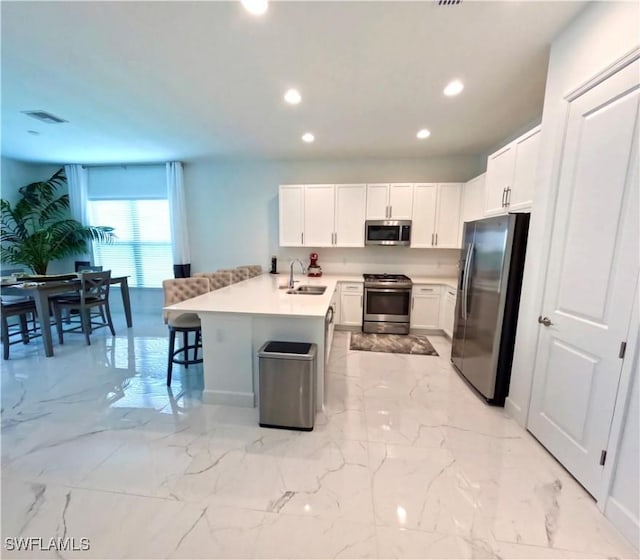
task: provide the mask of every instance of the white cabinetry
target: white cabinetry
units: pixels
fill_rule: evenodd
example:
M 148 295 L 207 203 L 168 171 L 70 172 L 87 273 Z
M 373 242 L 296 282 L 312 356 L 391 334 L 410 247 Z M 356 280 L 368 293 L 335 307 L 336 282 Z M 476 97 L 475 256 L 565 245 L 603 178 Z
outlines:
M 364 229 L 366 198 L 366 185 L 362 184 L 353 185 L 345 184 L 335 186 L 335 209 L 334 246 L 341 247 L 364 247 Z
M 415 184 L 414 189 L 412 223 L 411 246 L 417 248 L 460 248 L 460 205 L 462 185 L 458 183 L 442 183 L 440 184 Z
M 412 298 L 410 318 L 410 328 L 433 329 L 440 329 L 439 321 L 440 311 L 440 297 L 441 287 L 438 285 L 426 285 L 414 284 L 412 290 Z
M 303 229 L 304 246 L 315 247 L 327 247 L 333 245 L 334 233 L 334 203 L 335 194 L 334 185 L 314 185 L 304 187 L 304 231 Z
M 486 174 L 482 174 L 464 184 L 462 189 L 461 220 L 462 223 L 482 219 L 484 216 L 485 192 L 485 184 Z
M 333 294 L 330 306 L 330 311 L 327 313 L 332 313 L 329 324 L 327 325 L 325 345 L 325 364 L 329 361 L 330 353 L 332 346 L 335 326 L 339 317 L 339 301 L 340 297 L 339 284 L 337 284 Z
M 363 292 L 363 282 L 346 282 L 341 284 L 340 293 L 340 320 L 338 324 L 348 326 L 362 326 Z
M 485 210 L 485 216 L 497 215 L 513 211 L 529 210 L 532 206 L 535 187 L 535 180 L 540 138 L 540 127 L 536 127 L 489 156 L 487 162 Z
M 302 246 L 304 242 L 303 239 L 304 217 L 304 185 L 287 185 L 285 186 L 280 186 L 279 193 L 279 244 L 284 247 L 291 246 Z
M 453 331 L 455 314 L 456 298 L 456 289 L 447 286 L 444 286 L 442 290 L 441 315 L 440 327 L 449 338 L 451 338 Z
M 279 192 L 279 230 L 280 246 L 333 247 L 364 247 L 364 224 L 366 193 L 366 185 L 361 185 L 281 185 Z
M 391 219 L 395 220 L 412 219 L 413 193 L 413 184 L 395 183 L 393 184 L 371 184 L 367 185 L 366 219 L 376 219 L 380 220 Z
M 462 186 L 460 229 L 460 247 L 462 242 L 462 234 L 465 222 L 475 221 L 484 217 L 485 193 L 485 185 L 486 173 L 472 179 Z

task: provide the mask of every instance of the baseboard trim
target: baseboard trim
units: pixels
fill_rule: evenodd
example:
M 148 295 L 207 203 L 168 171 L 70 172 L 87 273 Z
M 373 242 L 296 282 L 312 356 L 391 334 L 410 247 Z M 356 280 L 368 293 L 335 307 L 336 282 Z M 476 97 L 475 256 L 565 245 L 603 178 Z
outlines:
M 619 502 L 615 498 L 609 497 L 607 503 L 605 510 L 605 515 L 625 538 L 630 541 L 631 545 L 638 551 L 640 551 L 640 520 L 634 517 L 632 513 Z
M 255 405 L 255 396 L 253 392 L 249 393 L 209 390 L 205 389 L 203 392 L 203 402 L 210 404 L 225 405 L 242 407 L 253 408 Z
M 507 414 L 519 424 L 522 428 L 526 428 L 525 421 L 523 414 L 522 408 L 513 401 L 507 396 L 504 407 Z

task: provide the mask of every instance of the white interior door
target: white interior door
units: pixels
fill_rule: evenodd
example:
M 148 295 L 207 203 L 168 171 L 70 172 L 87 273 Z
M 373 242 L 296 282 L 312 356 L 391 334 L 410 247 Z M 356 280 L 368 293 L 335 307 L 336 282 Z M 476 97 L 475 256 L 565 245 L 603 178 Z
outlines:
M 603 468 L 600 464 L 601 452 L 606 450 L 622 364 L 619 354 L 621 344 L 629 330 L 635 285 L 638 275 L 639 236 L 638 215 L 638 151 L 637 147 L 640 67 L 638 60 L 571 101 L 559 180 L 559 186 L 542 312 L 552 323 L 546 327 L 541 323 L 528 428 L 590 493 L 599 496 Z

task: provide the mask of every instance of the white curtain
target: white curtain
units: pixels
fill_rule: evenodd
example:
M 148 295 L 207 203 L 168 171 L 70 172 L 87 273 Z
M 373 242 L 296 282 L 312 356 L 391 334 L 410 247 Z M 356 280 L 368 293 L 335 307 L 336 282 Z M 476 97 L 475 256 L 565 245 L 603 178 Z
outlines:
M 72 218 L 84 225 L 89 225 L 88 208 L 88 170 L 80 164 L 64 165 L 68 188 L 70 207 L 70 214 Z M 93 246 L 91 242 L 87 240 L 88 253 L 74 255 L 74 260 L 93 262 Z
M 167 188 L 170 214 L 172 248 L 174 265 L 185 265 L 191 262 L 188 233 L 188 227 L 184 189 L 183 172 L 183 167 L 181 162 L 167 162 L 166 167 Z
M 81 165 L 76 164 L 72 165 L 65 165 L 64 169 L 67 179 L 70 204 L 70 211 L 71 217 L 84 225 L 89 225 L 88 214 L 88 170 Z

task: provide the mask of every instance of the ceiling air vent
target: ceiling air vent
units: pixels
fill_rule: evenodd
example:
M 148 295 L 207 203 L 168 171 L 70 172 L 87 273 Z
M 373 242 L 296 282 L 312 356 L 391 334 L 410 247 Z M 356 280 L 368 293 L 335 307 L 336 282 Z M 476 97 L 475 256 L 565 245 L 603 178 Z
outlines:
M 448 6 L 457 5 L 462 3 L 462 0 L 435 0 L 438 6 Z
M 31 111 L 21 111 L 25 114 L 41 121 L 51 124 L 57 124 L 69 122 L 65 120 L 49 113 L 45 111 L 39 110 L 35 110 Z

